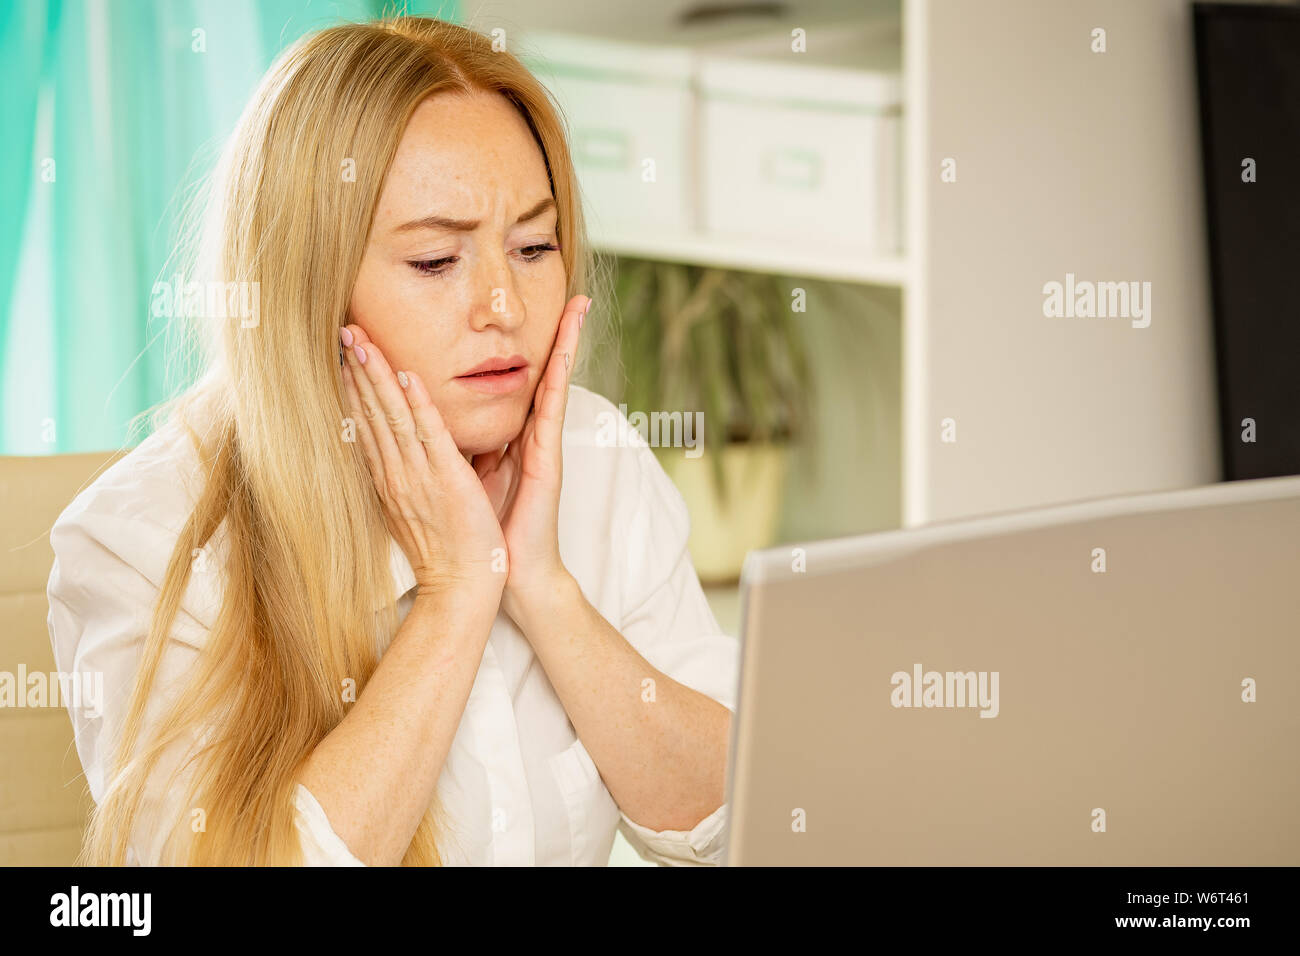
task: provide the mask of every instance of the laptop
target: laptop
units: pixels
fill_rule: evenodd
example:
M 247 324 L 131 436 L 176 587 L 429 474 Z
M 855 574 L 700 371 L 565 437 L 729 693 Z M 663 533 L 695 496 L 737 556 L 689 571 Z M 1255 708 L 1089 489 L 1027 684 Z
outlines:
M 1284 477 L 1077 503 L 753 552 L 742 571 L 740 688 L 730 750 L 728 865 L 1300 865 L 1300 477 Z

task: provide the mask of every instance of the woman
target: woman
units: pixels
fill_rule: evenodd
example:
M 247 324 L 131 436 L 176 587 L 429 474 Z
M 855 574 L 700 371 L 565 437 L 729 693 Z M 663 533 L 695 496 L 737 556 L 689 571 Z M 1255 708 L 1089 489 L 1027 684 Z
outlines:
M 158 429 L 75 500 L 53 528 L 50 626 L 59 669 L 104 672 L 103 714 L 72 711 L 79 751 L 96 806 L 82 858 L 93 864 L 604 864 L 618 827 L 645 857 L 664 863 L 717 863 L 725 830 L 724 771 L 736 676 L 736 643 L 718 632 L 685 549 L 689 524 L 683 503 L 647 447 L 595 441 L 601 417 L 618 414 L 606 400 L 570 383 L 590 302 L 576 183 L 560 121 L 544 89 L 515 59 L 475 33 L 434 19 L 403 18 L 329 29 L 301 40 L 276 63 L 252 100 L 218 168 L 198 274 L 257 303 L 256 317 L 205 317 L 207 372 L 157 417 Z

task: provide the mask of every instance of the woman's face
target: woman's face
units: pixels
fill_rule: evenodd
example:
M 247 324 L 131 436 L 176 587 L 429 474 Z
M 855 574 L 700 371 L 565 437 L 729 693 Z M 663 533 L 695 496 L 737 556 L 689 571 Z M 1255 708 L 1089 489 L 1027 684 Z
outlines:
M 461 452 L 471 455 L 498 449 L 520 432 L 552 346 L 565 302 L 566 275 L 557 245 L 557 215 L 542 153 L 522 116 L 503 96 L 476 92 L 472 94 L 441 94 L 425 100 L 413 113 L 382 188 L 370 236 L 352 294 L 350 316 L 380 348 L 394 370 L 413 370 L 420 376 Z M 474 375 L 485 367 L 496 371 Z

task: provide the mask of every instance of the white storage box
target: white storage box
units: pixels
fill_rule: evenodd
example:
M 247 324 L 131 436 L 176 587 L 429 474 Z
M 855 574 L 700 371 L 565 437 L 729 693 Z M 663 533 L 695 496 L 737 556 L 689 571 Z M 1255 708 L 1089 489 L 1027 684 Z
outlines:
M 698 64 L 704 230 L 720 238 L 759 238 L 869 256 L 893 256 L 901 251 L 901 78 L 895 73 L 705 55 Z
M 570 127 L 570 144 L 581 185 L 589 232 L 594 236 L 648 230 L 685 233 L 694 229 L 691 201 L 694 162 L 691 126 L 694 118 L 690 55 L 685 49 L 632 44 L 570 34 L 530 33 L 522 40 L 519 57 L 555 95 Z

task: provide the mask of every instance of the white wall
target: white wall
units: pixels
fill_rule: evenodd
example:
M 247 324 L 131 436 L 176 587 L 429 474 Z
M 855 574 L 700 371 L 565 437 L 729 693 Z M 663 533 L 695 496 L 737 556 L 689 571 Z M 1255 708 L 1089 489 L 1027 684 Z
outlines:
M 1190 486 L 1218 481 L 1216 415 L 1190 6 L 1187 0 L 908 0 L 905 39 L 912 59 L 917 144 L 924 159 L 910 227 L 919 241 L 916 284 L 909 293 L 907 434 L 906 521 L 916 523 L 1095 496 Z M 1120 318 L 1045 318 L 1043 285 L 1068 273 L 1082 280 L 1151 282 L 1151 324 L 1141 329 Z M 940 183 L 940 162 L 947 156 L 957 160 L 957 182 Z M 1090 52 L 1091 30 L 1105 28 L 1108 52 Z M 956 419 L 956 443 L 940 442 L 940 420 Z

